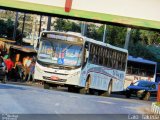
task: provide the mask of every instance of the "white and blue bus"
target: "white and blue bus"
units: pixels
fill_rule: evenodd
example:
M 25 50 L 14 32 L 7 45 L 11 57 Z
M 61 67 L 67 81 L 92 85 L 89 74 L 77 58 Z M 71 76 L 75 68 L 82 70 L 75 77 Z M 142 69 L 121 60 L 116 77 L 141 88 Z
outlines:
M 75 88 L 79 88 L 80 93 L 87 93 L 91 89 L 98 90 L 101 95 L 110 95 L 111 92 L 118 91 L 122 91 L 124 87 L 124 82 L 126 70 L 128 51 L 124 49 L 120 48 L 98 41 L 85 37 L 77 33 L 69 32 L 45 31 L 41 33 L 39 48 L 37 57 L 37 61 L 35 67 L 35 71 L 34 80 L 40 80 L 44 82 L 44 88 L 48 88 L 51 86 L 63 85 L 68 87 L 70 89 Z

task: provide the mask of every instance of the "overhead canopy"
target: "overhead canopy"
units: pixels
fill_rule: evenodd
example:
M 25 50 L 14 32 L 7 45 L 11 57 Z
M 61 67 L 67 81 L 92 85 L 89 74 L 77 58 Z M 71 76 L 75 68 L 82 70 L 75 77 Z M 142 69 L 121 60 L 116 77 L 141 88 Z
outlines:
M 140 57 L 138 57 L 128 56 L 128 61 L 130 61 L 142 63 L 151 64 L 156 65 L 158 63 L 150 60 L 144 59 Z
M 99 22 L 115 24 L 134 27 L 148 29 L 159 30 L 160 28 L 160 14 L 157 13 L 160 11 L 160 1 L 158 0 L 73 0 L 71 12 L 65 12 L 64 8 L 65 6 L 65 1 L 67 0 L 0 0 L 0 7 L 6 9 L 11 9 L 23 11 L 32 12 L 43 14 L 46 14 L 54 16 L 60 16 L 68 18 L 79 19 L 83 20 Z
M 11 48 L 14 49 L 27 53 L 36 53 L 36 52 L 33 48 L 25 46 L 11 45 L 10 49 Z

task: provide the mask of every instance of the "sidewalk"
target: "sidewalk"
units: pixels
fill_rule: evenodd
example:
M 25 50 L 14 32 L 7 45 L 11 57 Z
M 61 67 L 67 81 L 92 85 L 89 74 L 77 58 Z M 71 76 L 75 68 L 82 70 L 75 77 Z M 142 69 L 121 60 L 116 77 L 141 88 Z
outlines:
M 5 82 L 8 84 L 22 85 L 27 86 L 33 86 L 42 88 L 43 86 L 43 85 L 37 82 L 19 82 L 21 81 L 16 82 L 10 81 Z

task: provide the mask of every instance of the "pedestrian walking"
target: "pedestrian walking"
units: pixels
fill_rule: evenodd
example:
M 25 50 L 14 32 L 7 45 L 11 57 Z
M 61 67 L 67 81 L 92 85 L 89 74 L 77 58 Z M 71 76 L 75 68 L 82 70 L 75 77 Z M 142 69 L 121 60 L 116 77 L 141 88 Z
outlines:
M 22 81 L 23 81 L 24 75 L 24 69 L 21 61 L 20 61 L 18 62 L 17 63 L 15 69 L 17 74 L 17 78 L 18 78 Z
M 32 61 L 29 67 L 29 71 L 28 80 L 27 79 L 28 83 L 31 79 L 31 77 L 33 82 L 34 77 L 34 73 L 35 65 L 35 61 Z

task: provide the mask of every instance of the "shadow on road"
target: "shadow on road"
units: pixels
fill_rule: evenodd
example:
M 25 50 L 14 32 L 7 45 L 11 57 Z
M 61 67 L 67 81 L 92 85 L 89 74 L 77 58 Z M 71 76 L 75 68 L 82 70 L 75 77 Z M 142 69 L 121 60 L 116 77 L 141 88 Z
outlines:
M 129 99 L 127 100 L 131 99 L 129 100 L 134 100 L 145 101 L 143 100 L 139 100 L 139 98 L 134 96 L 133 96 L 130 98 L 126 98 L 125 94 L 120 92 L 121 93 L 117 92 L 114 92 L 116 93 L 112 93 L 110 97 L 114 98 Z M 42 84 L 34 83 L 28 83 L 14 82 L 7 82 L 12 85 L 16 85 L 31 86 L 41 88 L 43 89 L 43 85 Z M 0 89 L 15 89 L 26 90 L 22 87 L 14 86 L 9 86 L 8 84 L 4 85 L 6 84 L 0 84 Z M 60 86 L 58 87 L 54 88 L 56 87 L 51 87 L 50 90 L 65 92 L 68 92 L 68 88 L 66 87 L 62 87 Z M 149 101 L 151 102 L 156 101 L 156 97 L 151 97 Z M 93 93 L 88 95 L 93 95 L 98 96 L 98 93 L 96 92 L 91 92 Z M 69 92 L 72 93 L 78 94 L 80 93 L 74 92 Z
M 16 86 L 7 84 L 1 84 L 0 82 L 0 89 L 14 89 L 23 90 L 27 90 L 25 88 L 21 87 L 14 85 Z

